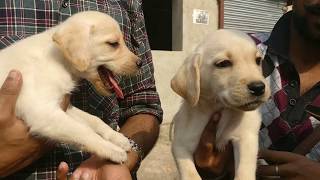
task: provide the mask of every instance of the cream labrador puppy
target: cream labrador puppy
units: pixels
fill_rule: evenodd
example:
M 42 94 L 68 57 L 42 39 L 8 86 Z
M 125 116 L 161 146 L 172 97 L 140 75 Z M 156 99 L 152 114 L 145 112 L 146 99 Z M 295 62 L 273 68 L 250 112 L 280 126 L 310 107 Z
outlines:
M 231 141 L 234 149 L 235 165 L 235 179 L 240 180 L 254 180 L 255 176 L 258 146 L 258 133 L 261 122 L 260 114 L 257 110 L 258 106 L 269 98 L 270 91 L 262 74 L 261 65 L 261 56 L 257 50 L 256 45 L 250 37 L 243 33 L 237 31 L 225 30 L 217 30 L 207 36 L 203 42 L 197 47 L 194 53 L 187 58 L 171 81 L 171 88 L 184 99 L 183 103 L 174 118 L 174 136 L 172 148 L 179 172 L 182 180 L 199 180 L 201 179 L 197 172 L 193 158 L 193 154 L 199 142 L 200 137 L 211 116 L 218 111 L 222 111 L 222 115 L 217 127 L 216 138 L 217 142 L 216 146 L 219 150 L 223 151 L 227 143 Z
M 76 14 L 67 19 L 65 22 L 42 33 L 29 37 L 14 44 L 0 51 L 0 84 L 2 84 L 6 76 L 11 69 L 16 69 L 22 72 L 23 78 L 23 86 L 16 105 L 16 115 L 25 121 L 30 128 L 30 132 L 35 135 L 47 138 L 59 142 L 68 143 L 99 156 L 119 163 L 124 161 L 128 158 L 126 153 L 131 147 L 128 139 L 121 134 L 115 131 L 98 118 L 80 110 L 75 107 L 71 107 L 65 112 L 61 109 L 59 105 L 65 95 L 71 93 L 77 86 L 77 82 L 80 78 L 84 78 L 90 81 L 101 95 L 110 95 L 112 91 L 115 91 L 119 97 L 123 96 L 113 77 L 113 73 L 124 75 L 129 74 L 135 74 L 138 70 L 138 57 L 133 54 L 126 46 L 118 23 L 108 15 L 102 13 L 91 11 Z

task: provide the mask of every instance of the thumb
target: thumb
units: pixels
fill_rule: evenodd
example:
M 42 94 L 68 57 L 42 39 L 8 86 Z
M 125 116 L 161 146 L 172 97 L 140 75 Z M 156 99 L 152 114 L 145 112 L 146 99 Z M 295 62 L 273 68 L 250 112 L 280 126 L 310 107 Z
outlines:
M 210 154 L 213 148 L 213 144 L 215 143 L 216 131 L 217 126 L 220 116 L 219 114 L 214 114 L 210 119 L 203 131 L 202 133 L 198 147 L 206 148 L 209 153 L 210 150 Z M 204 146 L 206 147 L 201 147 Z
M 209 121 L 204 130 L 204 132 L 210 132 L 211 134 L 216 132 L 216 128 L 219 121 L 221 117 L 221 112 L 217 112 L 215 113 L 211 116 Z
M 1 113 L 14 113 L 15 106 L 19 93 L 21 89 L 22 83 L 22 76 L 20 72 L 16 70 L 11 70 L 9 73 L 9 74 L 5 80 L 0 90 L 0 105 Z
M 56 180 L 67 180 L 67 176 L 69 169 L 68 164 L 64 162 L 61 162 L 59 166 L 58 167 L 57 172 L 57 176 Z

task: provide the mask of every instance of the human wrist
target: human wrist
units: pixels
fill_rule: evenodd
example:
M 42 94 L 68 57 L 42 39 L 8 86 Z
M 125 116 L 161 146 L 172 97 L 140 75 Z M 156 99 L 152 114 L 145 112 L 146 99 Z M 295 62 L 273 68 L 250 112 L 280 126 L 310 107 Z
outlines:
M 126 162 L 123 164 L 127 166 L 130 171 L 131 172 L 135 172 L 139 167 L 140 162 L 139 161 L 139 157 L 137 153 L 133 151 L 130 150 L 127 154 L 127 158 L 128 157 Z
M 136 172 L 138 169 L 143 158 L 144 158 L 144 154 L 141 147 L 133 140 L 129 138 L 130 143 L 131 145 L 131 149 L 128 153 L 128 159 L 125 164 L 127 165 L 131 173 L 132 172 Z

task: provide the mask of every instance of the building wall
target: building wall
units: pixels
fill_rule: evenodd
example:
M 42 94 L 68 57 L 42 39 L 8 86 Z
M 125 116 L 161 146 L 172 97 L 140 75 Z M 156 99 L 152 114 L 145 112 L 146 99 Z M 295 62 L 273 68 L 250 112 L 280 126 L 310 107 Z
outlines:
M 201 0 L 197 1 L 193 0 L 184 0 L 183 3 L 183 44 L 183 51 L 187 52 L 187 53 L 193 50 L 198 43 L 203 40 L 204 36 L 210 31 L 215 30 L 218 28 L 218 8 L 217 1 L 215 0 Z M 209 23 L 208 25 L 198 24 L 194 24 L 193 21 L 193 12 L 195 9 L 206 10 L 209 14 Z
M 203 38 L 203 36 L 209 32 L 218 28 L 218 6 L 216 0 L 203 0 L 199 1 L 189 0 L 173 0 L 173 50 L 181 50 L 187 52 L 189 52 L 193 50 L 195 44 L 198 44 Z M 209 15 L 209 24 L 197 24 L 193 23 L 193 13 L 196 9 L 206 11 Z
M 170 81 L 176 71 L 183 61 L 192 51 L 195 47 L 204 37 L 208 32 L 217 29 L 218 25 L 218 9 L 216 0 L 173 0 L 173 48 L 180 51 L 152 51 L 155 70 L 155 78 L 158 92 L 159 92 L 164 112 L 164 119 L 161 125 L 160 136 L 158 142 L 151 152 L 142 163 L 138 173 L 138 180 L 171 180 L 178 179 L 177 171 L 171 153 L 171 142 L 169 138 L 169 131 L 172 118 L 179 107 L 181 100 L 182 99 L 172 91 L 170 87 Z M 193 23 L 193 9 L 199 9 L 207 11 L 209 14 L 209 24 L 207 25 Z

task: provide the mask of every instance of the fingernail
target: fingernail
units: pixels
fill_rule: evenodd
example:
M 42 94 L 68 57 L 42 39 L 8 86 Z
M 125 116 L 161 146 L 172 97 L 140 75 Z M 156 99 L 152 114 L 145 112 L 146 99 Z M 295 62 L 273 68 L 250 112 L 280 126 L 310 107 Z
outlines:
M 16 94 L 18 90 L 19 84 L 20 86 L 21 80 L 20 82 L 21 76 L 20 77 L 19 72 L 15 70 L 11 70 L 5 80 L 5 81 L 1 87 L 1 91 L 6 94 L 8 93 L 9 94 Z
M 9 76 L 7 76 L 13 80 L 17 79 L 18 75 L 18 72 L 16 70 L 12 70 L 9 72 Z
M 16 87 L 18 85 L 19 81 L 19 75 L 18 71 L 14 70 L 11 70 L 9 73 L 9 74 L 6 80 L 7 83 L 10 83 L 10 86 Z

